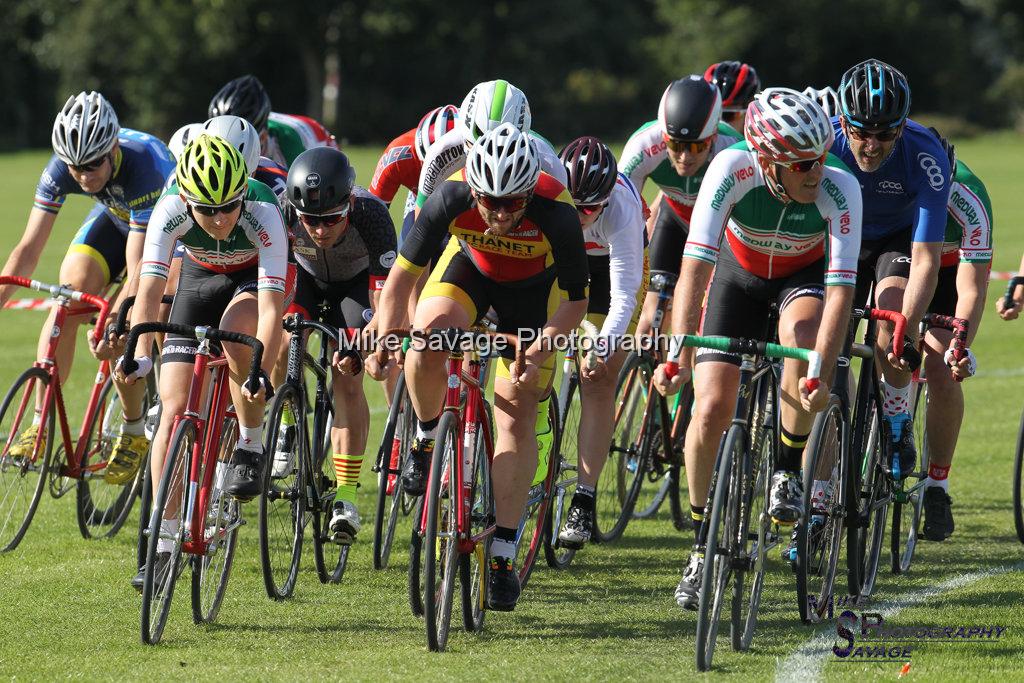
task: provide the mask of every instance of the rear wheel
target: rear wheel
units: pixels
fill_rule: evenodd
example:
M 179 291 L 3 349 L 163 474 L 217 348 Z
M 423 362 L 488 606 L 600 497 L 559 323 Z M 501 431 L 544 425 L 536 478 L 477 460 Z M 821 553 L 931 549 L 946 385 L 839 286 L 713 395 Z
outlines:
M 441 415 L 426 496 L 427 515 L 423 539 L 423 561 L 422 566 L 424 587 L 423 602 L 428 648 L 433 651 L 443 651 L 446 647 L 449 632 L 457 566 L 459 561 L 457 534 L 455 480 L 458 436 L 456 416 L 447 411 Z
M 576 549 L 561 547 L 558 536 L 567 516 L 578 481 L 578 436 L 581 413 L 581 402 L 578 397 L 579 385 L 578 375 L 573 373 L 567 384 L 566 396 L 561 397 L 561 446 L 559 450 L 559 462 L 552 491 L 546 525 L 547 529 L 544 540 L 544 552 L 547 565 L 560 570 L 568 567 L 576 553 Z
M 474 465 L 469 532 L 471 538 L 482 538 L 476 542 L 472 553 L 462 555 L 460 559 L 460 583 L 463 623 L 466 631 L 477 632 L 482 629 L 486 612 L 486 592 L 489 580 L 490 537 L 481 537 L 485 531 L 494 525 L 494 499 L 487 450 L 486 435 L 491 434 L 491 423 L 488 410 L 487 429 L 477 429 L 473 461 Z
M 314 451 L 312 476 L 319 476 L 319 485 L 313 488 L 318 492 L 319 507 L 314 513 L 313 528 L 314 558 L 318 576 L 322 583 L 340 584 L 345 572 L 351 545 L 338 545 L 333 542 L 329 528 L 336 488 L 336 476 L 332 460 L 329 456 L 331 449 L 331 427 L 333 420 L 333 408 L 328 404 L 317 409 L 310 430 L 310 444 Z
M 404 492 L 400 473 L 404 459 L 411 448 L 415 430 L 415 416 L 410 398 L 406 390 L 404 374 L 399 379 L 393 397 L 378 456 L 378 489 L 373 541 L 373 565 L 375 569 L 383 569 L 387 567 L 399 517 L 402 512 Z
M 862 474 L 860 515 L 863 525 L 858 536 L 861 580 L 858 593 L 860 600 L 866 600 L 873 592 L 884 542 L 890 494 L 888 475 L 883 470 L 883 462 L 888 453 L 885 441 L 885 428 L 881 411 L 876 402 L 872 401 L 870 425 L 866 441 L 865 459 Z
M 521 587 L 525 588 L 534 567 L 538 553 L 542 550 L 544 538 L 547 528 L 547 519 L 554 479 L 560 463 L 559 449 L 560 445 L 560 423 L 558 417 L 557 397 L 553 393 L 548 402 L 548 423 L 552 432 L 550 448 L 546 463 L 538 463 L 538 470 L 535 479 L 542 476 L 542 480 L 533 485 L 529 491 L 523 516 L 520 522 L 517 547 L 523 547 L 526 542 L 525 553 L 520 553 L 521 559 L 518 571 Z M 546 465 L 541 473 L 542 464 Z
M 922 479 L 926 478 L 928 463 L 927 417 L 928 386 L 926 382 L 918 382 L 916 386 L 913 416 L 914 436 L 918 451 L 918 471 L 904 480 L 893 504 L 891 539 L 892 571 L 897 574 L 909 571 L 917 543 L 925 491 Z
M 1024 412 L 1022 414 L 1017 443 L 1016 454 L 1014 465 L 1013 486 L 1014 521 L 1018 538 L 1024 544 Z

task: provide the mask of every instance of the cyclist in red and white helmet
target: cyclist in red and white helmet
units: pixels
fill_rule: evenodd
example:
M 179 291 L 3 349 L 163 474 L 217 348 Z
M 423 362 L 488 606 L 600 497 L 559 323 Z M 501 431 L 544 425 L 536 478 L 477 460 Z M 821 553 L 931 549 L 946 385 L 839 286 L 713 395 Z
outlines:
M 705 80 L 717 86 L 722 94 L 723 121 L 738 131 L 743 127 L 746 108 L 761 88 L 760 80 L 756 71 L 752 66 L 742 62 L 732 60 L 715 63 L 709 66 L 704 75 Z

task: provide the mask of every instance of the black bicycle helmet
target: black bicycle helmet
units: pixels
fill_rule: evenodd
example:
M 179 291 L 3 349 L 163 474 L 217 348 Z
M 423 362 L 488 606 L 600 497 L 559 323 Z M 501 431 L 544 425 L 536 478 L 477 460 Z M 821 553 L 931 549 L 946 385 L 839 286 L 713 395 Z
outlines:
M 208 114 L 210 118 L 221 115 L 234 115 L 245 119 L 261 132 L 266 129 L 271 109 L 271 102 L 268 94 L 259 79 L 252 75 L 245 75 L 230 81 L 220 89 L 212 99 L 208 109 Z
M 744 111 L 755 95 L 761 88 L 760 80 L 756 71 L 751 65 L 732 60 L 711 64 L 704 73 L 704 79 L 718 87 L 721 93 L 723 109 L 729 111 Z
M 859 128 L 883 129 L 901 126 L 910 112 L 911 94 L 906 77 L 897 69 L 876 59 L 869 59 L 849 69 L 843 76 L 838 90 L 842 117 L 850 124 Z
M 565 168 L 568 180 L 568 188 L 576 204 L 581 205 L 597 204 L 605 201 L 610 195 L 617 179 L 617 162 L 611 150 L 597 138 L 585 136 L 572 141 L 559 152 L 559 157 Z
M 718 88 L 712 85 L 699 76 L 693 75 L 671 82 L 664 92 L 659 106 L 658 119 L 663 133 L 674 140 L 693 141 L 704 139 L 715 133 L 721 116 L 722 98 Z
M 305 151 L 296 157 L 288 171 L 286 197 L 298 212 L 319 215 L 330 213 L 350 198 L 355 182 L 355 171 L 344 153 L 334 148 L 326 147 L 317 147 Z

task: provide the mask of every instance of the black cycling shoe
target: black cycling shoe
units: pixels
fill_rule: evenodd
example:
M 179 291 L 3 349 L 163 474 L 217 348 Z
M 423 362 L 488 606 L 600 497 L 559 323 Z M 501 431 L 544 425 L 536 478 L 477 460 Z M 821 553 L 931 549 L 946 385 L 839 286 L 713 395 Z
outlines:
M 905 478 L 913 472 L 917 463 L 917 453 L 913 435 L 913 425 L 912 418 L 907 412 L 892 416 L 886 416 L 882 419 L 887 426 L 892 456 L 885 463 L 886 469 L 894 478 L 901 479 Z M 897 476 L 894 466 L 898 457 L 899 472 Z
M 487 608 L 496 611 L 513 611 L 521 593 L 521 587 L 518 575 L 514 568 L 512 559 L 501 557 L 492 557 L 490 565 L 490 575 L 487 599 Z
M 955 527 L 951 509 L 952 501 L 949 495 L 940 486 L 930 486 L 925 489 L 923 506 L 925 515 L 924 530 L 924 536 L 927 540 L 939 542 L 944 541 L 952 535 Z
M 243 502 L 248 501 L 262 493 L 263 480 L 261 466 L 263 462 L 263 453 L 240 448 L 236 448 L 224 478 L 223 491 Z
M 416 438 L 402 469 L 401 476 L 404 492 L 413 496 L 419 496 L 425 493 L 434 445 L 434 439 L 422 439 Z
M 166 571 L 166 567 L 170 560 L 171 556 L 171 552 L 158 552 L 155 559 L 157 578 Z M 143 592 L 145 579 L 147 570 L 147 566 L 143 565 L 135 576 L 131 580 L 131 584 L 139 593 Z M 178 577 L 182 572 L 183 568 L 186 563 L 184 559 L 179 561 L 178 572 Z

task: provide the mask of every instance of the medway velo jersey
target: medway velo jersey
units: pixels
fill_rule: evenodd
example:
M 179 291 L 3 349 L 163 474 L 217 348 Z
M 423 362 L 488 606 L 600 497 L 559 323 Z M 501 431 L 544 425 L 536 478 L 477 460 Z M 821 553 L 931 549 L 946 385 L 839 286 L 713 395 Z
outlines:
M 389 205 L 401 187 L 406 187 L 412 194 L 416 192 L 421 169 L 423 162 L 416 154 L 415 141 L 416 128 L 413 128 L 394 139 L 385 149 L 380 157 L 370 184 L 368 188 L 371 193 Z
M 417 207 L 422 207 L 437 185 L 465 167 L 466 153 L 464 142 L 464 131 L 461 126 L 457 126 L 440 138 L 428 149 L 427 158 L 423 160 L 419 178 L 416 202 Z M 535 143 L 538 151 L 541 171 L 551 176 L 564 186 L 568 181 L 564 167 L 550 143 L 543 136 L 531 130 L 528 134 Z
M 175 166 L 175 161 L 162 141 L 148 134 L 121 127 L 118 136 L 119 147 L 114 159 L 114 170 L 108 183 L 96 194 L 86 194 L 71 175 L 66 163 L 53 155 L 42 173 L 35 192 L 34 207 L 53 214 L 58 213 L 68 194 L 79 194 L 89 196 L 105 207 L 122 231 L 144 232 L 154 207 L 162 192 L 165 179 Z
M 992 236 L 993 224 L 993 215 L 990 199 L 983 183 L 962 161 L 957 160 L 948 206 L 948 212 L 941 261 L 943 267 L 960 263 L 991 263 L 993 248 Z
M 353 189 L 355 200 L 348 218 L 348 225 L 336 244 L 326 249 L 320 248 L 309 237 L 300 221 L 292 244 L 295 260 L 299 266 L 317 280 L 328 283 L 344 282 L 350 280 L 363 271 L 369 271 L 370 290 L 381 290 L 388 273 L 396 258 L 396 240 L 395 227 L 385 203 L 359 186 Z
M 904 230 L 911 230 L 913 242 L 941 242 L 945 231 L 947 206 L 950 189 L 950 172 L 948 158 L 937 137 L 921 125 L 908 119 L 903 132 L 888 157 L 877 171 L 870 173 L 862 172 L 857 165 L 837 116 L 831 120 L 835 133 L 835 141 L 830 151 L 842 160 L 855 176 L 861 185 L 864 213 L 863 240 L 876 240 Z
M 668 159 L 667 146 L 657 119 L 643 125 L 629 138 L 620 157 L 619 171 L 627 176 L 636 188 L 642 192 L 646 180 L 650 178 L 662 191 L 668 204 L 684 222 L 689 223 L 702 181 L 712 160 L 717 154 L 740 141 L 742 137 L 730 126 L 722 122 L 718 123 L 717 137 L 705 163 L 693 176 L 679 176 Z
M 440 185 L 427 201 L 402 246 L 396 266 L 417 275 L 422 272 L 448 232 L 457 238 L 463 251 L 482 275 L 498 283 L 527 286 L 556 274 L 560 288 L 566 291 L 570 300 L 584 300 L 590 277 L 581 226 L 570 195 L 562 183 L 542 172 L 520 224 L 504 235 L 488 235 L 486 224 L 476 206 L 469 186 L 464 180 L 464 171 L 460 172 Z
M 309 117 L 271 112 L 267 124 L 268 137 L 266 155 L 285 167 L 289 167 L 296 157 L 304 151 L 312 148 L 326 146 L 336 147 L 335 138 L 323 125 Z
M 167 279 L 172 254 L 176 241 L 180 241 L 191 259 L 205 268 L 218 272 L 230 272 L 256 265 L 258 269 L 258 289 L 284 293 L 286 283 L 288 239 L 282 214 L 275 195 L 267 186 L 249 177 L 240 218 L 226 239 L 220 240 L 213 237 L 194 222 L 176 184 L 172 184 L 160 199 L 153 211 L 151 229 L 147 229 L 140 276 Z
M 834 156 L 829 156 L 824 168 L 817 200 L 811 204 L 780 201 L 769 192 L 755 153 L 744 142 L 736 145 L 718 155 L 710 166 L 693 212 L 684 257 L 716 263 L 723 229 L 729 245 L 738 262 L 749 272 L 762 278 L 773 279 L 790 275 L 822 258 L 827 258 L 824 285 L 855 286 L 861 239 L 861 198 L 856 179 Z

